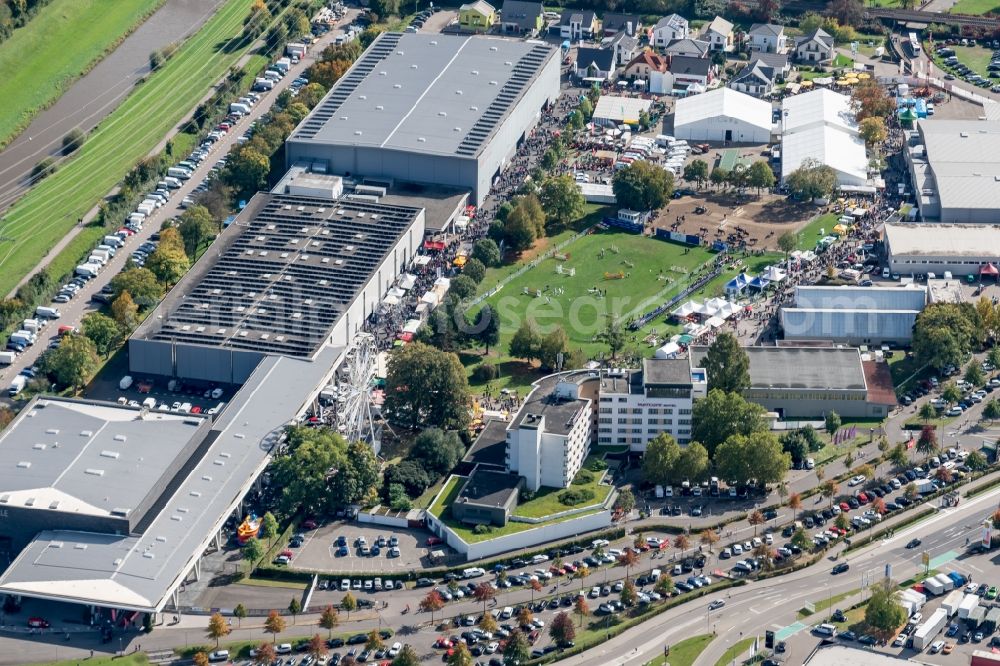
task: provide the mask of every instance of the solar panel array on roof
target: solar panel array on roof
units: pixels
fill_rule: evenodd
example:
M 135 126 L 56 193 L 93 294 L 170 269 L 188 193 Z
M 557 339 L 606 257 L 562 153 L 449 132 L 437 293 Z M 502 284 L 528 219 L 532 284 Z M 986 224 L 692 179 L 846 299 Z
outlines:
M 245 225 L 189 293 L 179 300 L 150 339 L 178 343 L 188 343 L 294 356 L 309 356 L 315 351 L 391 249 L 410 228 L 419 214 L 419 209 L 357 201 L 329 201 L 289 195 L 272 195 L 258 212 Z
M 537 45 L 515 64 L 510 77 L 494 100 L 473 126 L 455 151 L 458 155 L 473 156 L 494 130 L 509 109 L 523 92 L 547 58 L 551 50 L 547 45 Z

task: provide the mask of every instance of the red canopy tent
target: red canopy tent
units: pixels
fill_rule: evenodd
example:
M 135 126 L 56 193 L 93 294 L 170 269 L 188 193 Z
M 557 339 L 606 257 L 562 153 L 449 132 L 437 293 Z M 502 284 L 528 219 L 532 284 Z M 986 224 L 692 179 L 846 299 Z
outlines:
M 989 276 L 995 278 L 1000 277 L 1000 270 L 995 265 L 991 263 L 987 263 L 981 267 L 980 272 L 980 276 Z
M 425 249 L 430 250 L 434 250 L 439 251 L 445 249 L 445 243 L 441 241 L 434 241 L 428 240 L 423 243 Z

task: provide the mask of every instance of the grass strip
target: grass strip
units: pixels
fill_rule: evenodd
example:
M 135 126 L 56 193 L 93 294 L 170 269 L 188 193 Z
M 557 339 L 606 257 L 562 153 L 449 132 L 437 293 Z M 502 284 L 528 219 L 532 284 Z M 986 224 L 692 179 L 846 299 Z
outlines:
M 242 33 L 243 21 L 249 11 L 251 0 L 228 0 L 177 53 L 164 67 L 136 89 L 91 135 L 77 156 L 39 184 L 20 200 L 4 219 L 0 231 L 0 295 L 9 293 L 22 278 L 34 269 L 57 240 L 69 232 L 94 204 L 112 190 L 128 169 L 151 152 L 169 131 L 203 98 L 205 94 L 247 50 L 247 44 L 226 49 L 225 45 Z
M 5 147 L 43 109 L 53 104 L 72 83 L 89 71 L 162 5 L 165 0 L 53 0 L 23 27 L 16 29 L 0 50 L 0 98 L 6 101 L 0 110 L 0 148 Z

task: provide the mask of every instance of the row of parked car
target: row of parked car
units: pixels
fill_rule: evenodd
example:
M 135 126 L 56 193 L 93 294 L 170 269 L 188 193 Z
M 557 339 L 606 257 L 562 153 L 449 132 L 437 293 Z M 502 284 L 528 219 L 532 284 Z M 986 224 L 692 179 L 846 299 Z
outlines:
M 944 77 L 949 80 L 953 80 L 956 76 L 976 86 L 985 88 L 990 87 L 993 79 L 1000 77 L 1000 49 L 994 49 L 991 60 L 987 68 L 988 77 L 983 76 L 959 60 L 954 49 L 948 46 L 940 46 L 935 50 L 948 74 Z M 994 85 L 994 92 L 1000 90 L 1000 85 Z

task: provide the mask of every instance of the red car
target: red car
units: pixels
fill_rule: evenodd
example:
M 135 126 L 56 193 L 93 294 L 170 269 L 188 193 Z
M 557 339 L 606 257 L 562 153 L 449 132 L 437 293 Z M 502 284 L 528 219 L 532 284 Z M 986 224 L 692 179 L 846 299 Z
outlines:
M 857 495 L 857 499 L 860 503 L 865 504 L 869 502 L 870 498 L 863 492 L 862 492 Z
M 840 502 L 839 506 L 843 513 L 844 512 L 848 512 L 852 509 L 851 508 L 848 503 L 844 502 Z
M 50 623 L 43 618 L 39 617 L 30 617 L 27 622 L 27 626 L 33 628 L 50 628 Z
M 427 546 L 432 546 L 441 544 L 444 541 L 439 537 L 435 536 L 431 536 L 427 538 L 426 543 Z
M 317 525 L 316 521 L 312 519 L 306 519 L 302 524 L 303 529 L 316 529 Z
M 566 564 L 562 567 L 566 573 L 575 573 L 577 569 L 577 567 L 572 564 Z
M 285 549 L 278 555 L 283 556 L 284 556 L 290 559 L 294 558 L 293 557 L 293 553 L 290 549 Z
M 437 639 L 434 644 L 434 648 L 444 649 L 452 647 L 452 642 L 447 638 L 442 636 Z

